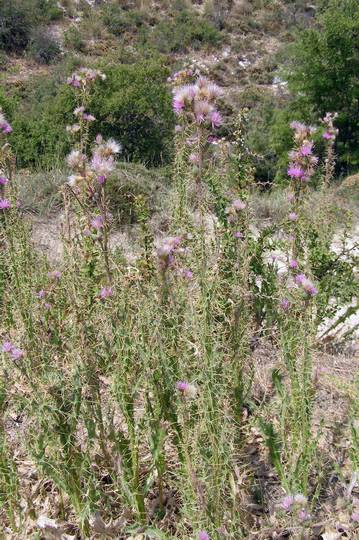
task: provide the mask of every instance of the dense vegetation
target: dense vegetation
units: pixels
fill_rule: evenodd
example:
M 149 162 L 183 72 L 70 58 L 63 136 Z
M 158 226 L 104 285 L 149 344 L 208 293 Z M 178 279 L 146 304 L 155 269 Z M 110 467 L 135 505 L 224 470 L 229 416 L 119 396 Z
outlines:
M 0 105 L 0 537 L 16 539 L 239 540 L 337 540 L 359 535 L 359 382 L 355 346 L 359 292 L 356 187 L 358 174 L 339 182 L 344 171 L 357 171 L 358 89 L 358 11 L 353 0 L 331 0 L 308 6 L 305 1 L 185 1 L 86 1 L 17 0 L 11 5 L 0 0 L 0 40 L 5 66 Z M 36 218 L 29 212 L 39 212 L 47 228 L 57 221 L 56 253 L 45 254 L 34 241 Z

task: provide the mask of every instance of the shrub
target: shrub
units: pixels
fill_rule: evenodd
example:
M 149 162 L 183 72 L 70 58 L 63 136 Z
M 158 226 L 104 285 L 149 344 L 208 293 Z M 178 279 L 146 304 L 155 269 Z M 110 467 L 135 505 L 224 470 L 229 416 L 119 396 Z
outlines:
M 78 52 L 83 52 L 84 50 L 84 41 L 81 33 L 79 29 L 75 26 L 71 26 L 64 34 L 64 43 L 66 47 L 74 50 Z
M 341 168 L 346 170 L 355 169 L 359 163 L 359 154 L 356 142 L 359 135 L 359 114 L 358 109 L 359 87 L 358 71 L 359 63 L 359 49 L 357 45 L 359 28 L 359 15 L 358 4 L 356 0 L 332 0 L 325 3 L 317 18 L 315 27 L 304 31 L 299 34 L 292 54 L 292 61 L 288 75 L 290 87 L 296 95 L 301 95 L 300 100 L 296 100 L 298 110 L 312 108 L 316 116 L 323 116 L 328 111 L 337 111 L 339 115 L 337 122 L 339 133 L 337 148 Z
M 156 26 L 148 37 L 148 42 L 154 47 L 162 53 L 179 52 L 185 52 L 189 47 L 198 49 L 204 45 L 209 45 L 214 46 L 219 43 L 221 35 L 213 24 L 201 18 L 188 10 L 183 10 L 176 14 L 172 20 L 163 20 Z
M 55 0 L 0 0 L 0 48 L 9 52 L 19 53 L 25 49 L 30 42 L 32 30 L 41 24 L 45 24 L 59 17 L 62 13 Z
M 49 33 L 46 29 L 38 29 L 33 34 L 29 48 L 29 51 L 31 55 L 38 63 L 43 64 L 49 64 L 56 60 L 59 56 L 61 51 L 59 45 L 53 37 Z
M 146 19 L 146 15 L 144 12 L 137 10 L 128 11 L 117 5 L 113 4 L 109 4 L 103 8 L 102 20 L 109 31 L 116 36 L 121 36 L 125 32 L 135 32 L 144 25 Z
M 103 127 L 102 131 L 105 136 L 117 138 L 124 145 L 123 157 L 128 160 L 140 161 L 152 165 L 157 165 L 168 161 L 171 155 L 174 118 L 171 107 L 171 99 L 164 82 L 168 73 L 155 59 L 140 63 L 111 67 L 106 70 L 107 78 L 106 83 L 100 83 L 95 91 L 90 108 L 97 119 L 92 130 L 92 136 L 96 135 L 100 122 Z M 14 128 L 11 139 L 20 166 L 52 168 L 62 160 L 69 149 L 69 142 L 65 130 L 72 120 L 72 112 L 75 107 L 74 98 L 68 86 L 56 78 L 48 79 L 41 78 L 30 80 L 27 91 L 21 95 L 21 107 L 9 111 L 9 116 Z M 6 102 L 14 101 L 3 97 Z
M 101 122 L 103 135 L 117 138 L 123 145 L 125 158 L 146 163 L 152 165 L 156 165 L 168 161 L 171 154 L 172 134 L 174 123 L 174 117 L 171 107 L 171 99 L 164 82 L 169 72 L 156 59 L 129 65 L 113 66 L 106 71 L 107 79 L 103 89 L 101 86 L 101 98 L 99 91 L 95 92 L 91 108 L 99 122 Z M 100 124 L 96 123 L 94 128 L 98 129 Z
M 10 52 L 18 53 L 25 49 L 29 42 L 31 30 L 31 21 L 26 10 L 22 8 L 19 1 L 9 2 L 6 0 L 0 0 L 0 48 Z

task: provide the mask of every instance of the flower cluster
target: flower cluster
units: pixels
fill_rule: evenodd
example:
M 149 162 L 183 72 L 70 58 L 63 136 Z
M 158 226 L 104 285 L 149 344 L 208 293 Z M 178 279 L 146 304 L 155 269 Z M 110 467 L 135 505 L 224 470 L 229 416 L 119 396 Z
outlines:
M 168 237 L 162 240 L 158 245 L 156 251 L 159 266 L 161 270 L 165 271 L 170 267 L 174 265 L 175 257 L 176 252 L 179 250 L 182 238 L 178 236 L 174 237 Z
M 67 163 L 71 169 L 73 169 L 76 174 L 70 175 L 68 178 L 68 184 L 73 188 L 85 180 L 90 181 L 94 178 L 96 178 L 99 184 L 103 185 L 108 177 L 113 171 L 115 168 L 115 155 L 121 151 L 121 145 L 112 139 L 105 142 L 100 134 L 96 138 L 95 145 L 90 160 L 88 160 L 86 155 L 79 150 L 72 150 L 70 154 L 67 157 Z
M 100 292 L 100 296 L 101 300 L 106 300 L 107 298 L 111 298 L 113 295 L 113 291 L 112 287 L 109 287 L 103 286 Z
M 4 115 L 0 109 L 0 133 L 4 135 L 8 135 L 9 134 L 13 131 L 11 126 L 7 120 L 6 119 Z
M 174 89 L 173 102 L 173 109 L 176 114 L 181 117 L 185 117 L 199 125 L 205 125 L 214 129 L 222 126 L 222 117 L 220 113 L 216 108 L 216 101 L 223 93 L 219 86 L 204 77 L 199 77 L 194 84 L 186 84 Z
M 328 112 L 321 121 L 323 125 L 325 130 L 323 134 L 323 139 L 329 143 L 334 144 L 334 142 L 339 132 L 339 130 L 338 129 L 334 127 L 334 122 L 338 115 L 337 113 L 330 113 Z
M 283 499 L 280 504 L 280 507 L 285 510 L 290 511 L 293 507 L 295 505 L 305 506 L 308 503 L 307 499 L 304 495 L 300 494 L 295 494 L 297 495 L 286 495 Z
M 231 205 L 226 208 L 225 211 L 227 215 L 229 223 L 235 223 L 239 220 L 238 219 L 242 212 L 246 209 L 247 205 L 245 202 L 239 199 L 236 199 L 232 201 Z
M 179 263 L 176 256 L 186 253 L 189 249 L 185 247 L 181 247 L 181 243 L 183 242 L 183 238 L 180 236 L 176 236 L 174 237 L 169 237 L 165 238 L 158 243 L 156 249 L 156 253 L 159 269 L 164 273 L 170 268 L 174 268 L 179 276 L 181 276 L 187 279 L 190 279 L 194 276 L 191 270 L 187 268 L 183 268 Z
M 87 68 L 80 68 L 79 71 L 75 72 L 67 79 L 67 83 L 71 86 L 75 88 L 85 88 L 87 87 L 98 79 L 104 80 L 106 79 L 106 75 L 102 73 L 98 70 L 95 70 Z
M 288 170 L 288 174 L 292 180 L 297 180 L 303 182 L 308 182 L 315 172 L 315 167 L 318 162 L 318 158 L 313 155 L 313 148 L 314 144 L 312 140 L 312 137 L 315 131 L 315 128 L 296 121 L 290 124 L 290 126 L 294 131 L 295 149 L 289 152 L 289 156 L 290 162 Z
M 0 211 L 2 210 L 6 210 L 11 208 L 12 206 L 11 201 L 5 198 L 1 198 L 0 201 Z
M 185 381 L 178 381 L 176 384 L 176 389 L 184 396 L 192 399 L 196 397 L 197 393 L 197 387 L 194 385 Z
M 9 354 L 13 360 L 17 360 L 23 357 L 24 355 L 24 351 L 20 349 L 15 346 L 9 341 L 5 341 L 2 345 L 2 352 L 6 354 Z
M 309 296 L 312 297 L 317 295 L 318 291 L 317 289 L 310 279 L 308 279 L 305 275 L 301 273 L 302 274 L 297 274 L 295 277 L 295 283 L 302 288 L 305 293 Z

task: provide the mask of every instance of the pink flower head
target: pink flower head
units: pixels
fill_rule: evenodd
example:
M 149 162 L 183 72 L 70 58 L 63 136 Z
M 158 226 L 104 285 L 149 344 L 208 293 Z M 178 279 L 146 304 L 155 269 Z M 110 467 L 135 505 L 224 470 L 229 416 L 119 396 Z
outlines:
M 95 172 L 102 176 L 106 176 L 110 174 L 115 168 L 115 164 L 113 156 L 104 157 L 97 152 L 95 152 L 91 162 L 91 166 Z
M 189 385 L 190 384 L 184 381 L 178 381 L 176 384 L 176 388 L 181 392 L 184 392 L 188 389 Z
M 356 522 L 354 523 L 359 523 L 359 511 L 356 511 L 352 513 L 351 516 L 352 521 Z
M 12 133 L 13 130 L 10 124 L 5 120 L 1 122 L 0 123 L 0 131 L 4 134 L 6 135 Z
M 12 350 L 14 346 L 13 346 L 11 342 L 7 341 L 4 341 L 2 345 L 2 352 L 7 353 L 11 353 Z
M 297 269 L 298 267 L 298 262 L 294 259 L 292 259 L 289 264 L 290 268 L 293 269 Z
M 112 287 L 103 287 L 101 290 L 100 295 L 101 299 L 106 300 L 104 299 L 109 298 L 113 296 L 113 291 Z
M 40 299 L 44 299 L 46 295 L 46 292 L 44 290 L 40 290 L 40 292 L 39 290 L 36 296 Z
M 240 231 L 235 231 L 233 234 L 234 237 L 238 239 L 243 239 L 243 237 L 244 237 L 242 232 Z
M 189 158 L 188 158 L 191 163 L 198 164 L 200 160 L 200 158 L 198 154 L 194 153 L 193 153 L 189 155 Z
M 282 311 L 287 311 L 289 309 L 290 305 L 289 299 L 285 298 L 280 302 L 280 307 L 284 310 Z
M 221 116 L 220 112 L 216 111 L 213 111 L 210 115 L 210 119 L 212 127 L 213 128 L 217 128 L 221 126 L 223 122 L 222 116 Z
M 335 135 L 330 133 L 327 131 L 326 130 L 323 134 L 323 138 L 326 140 L 333 140 L 335 139 Z
M 17 360 L 23 357 L 24 356 L 24 352 L 20 349 L 15 347 L 13 347 L 11 351 L 11 355 L 14 360 Z
M 178 133 L 183 131 L 183 129 L 180 125 L 176 125 L 175 128 L 175 132 Z
M 290 212 L 292 213 L 289 213 L 288 217 L 290 221 L 294 222 L 298 220 L 298 215 L 294 212 Z
M 184 100 L 182 96 L 174 96 L 172 104 L 173 109 L 175 113 L 175 114 L 179 115 L 182 111 L 183 110 L 185 105 Z
M 313 144 L 313 142 L 305 142 L 301 147 L 299 151 L 300 154 L 303 158 L 312 154 Z
M 294 497 L 290 495 L 288 495 L 284 497 L 281 503 L 281 507 L 285 510 L 287 511 L 291 510 L 292 507 L 294 503 Z
M 302 285 L 303 281 L 307 278 L 306 277 L 305 275 L 301 273 L 301 274 L 296 275 L 294 280 L 297 285 Z
M 302 521 L 307 521 L 311 519 L 311 515 L 305 509 L 301 509 L 299 513 L 299 519 Z
M 7 199 L 0 199 L 0 210 L 6 210 L 11 208 L 11 202 Z
M 103 216 L 99 215 L 98 215 L 91 220 L 91 225 L 94 229 L 99 230 L 103 228 L 104 226 L 104 221 Z
M 83 120 L 87 122 L 91 122 L 96 120 L 96 119 L 93 115 L 86 113 L 84 113 L 83 116 Z
M 198 540 L 210 540 L 210 538 L 209 534 L 205 531 L 203 530 L 198 533 Z
M 246 203 L 239 199 L 237 199 L 232 202 L 232 207 L 233 205 L 234 210 L 238 212 L 244 210 L 246 207 L 247 206 Z
M 8 179 L 5 177 L 0 176 L 0 186 L 3 186 L 7 184 L 8 183 Z
M 307 278 L 302 281 L 301 285 L 304 291 L 310 296 L 316 296 L 318 292 L 317 288 L 314 285 L 308 278 Z
M 97 180 L 100 185 L 104 185 L 106 181 L 106 176 L 104 175 L 99 175 L 97 178 Z
M 59 280 L 60 279 L 62 274 L 61 273 L 61 272 L 57 270 L 53 270 L 55 271 L 49 272 L 48 277 L 51 278 Z
M 44 307 L 47 311 L 51 309 L 52 305 L 50 303 L 46 303 L 45 302 Z
M 304 170 L 300 167 L 295 165 L 291 165 L 288 169 L 288 175 L 292 178 L 302 179 L 305 175 L 305 174 Z
M 193 272 L 189 269 L 183 269 L 181 273 L 182 273 L 183 277 L 184 277 L 189 280 L 193 278 Z
M 287 198 L 289 202 L 293 202 L 295 199 L 295 195 L 293 193 L 289 193 Z

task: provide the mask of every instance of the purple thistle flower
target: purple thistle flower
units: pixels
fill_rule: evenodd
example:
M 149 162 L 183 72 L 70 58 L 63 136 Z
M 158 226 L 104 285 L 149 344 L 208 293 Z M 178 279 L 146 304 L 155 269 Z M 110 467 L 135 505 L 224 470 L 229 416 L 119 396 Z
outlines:
M 190 384 L 184 381 L 178 381 L 176 384 L 177 391 L 178 390 L 182 392 L 184 392 L 188 389 L 189 385 Z
M 2 352 L 6 353 L 10 353 L 14 347 L 11 342 L 7 341 L 4 341 L 2 345 Z
M 289 264 L 290 268 L 293 269 L 297 269 L 298 267 L 298 262 L 294 259 L 292 259 Z
M 180 125 L 176 125 L 175 128 L 175 133 L 178 133 L 183 131 L 183 129 Z
M 294 193 L 289 193 L 287 198 L 289 202 L 293 202 L 295 200 L 295 196 Z
M 306 278 L 304 274 L 302 273 L 297 275 L 296 275 L 294 280 L 297 285 L 302 285 L 303 282 Z
M 106 176 L 104 175 L 99 175 L 97 179 L 99 184 L 102 185 L 104 185 L 106 181 Z
M 280 302 L 280 307 L 285 311 L 287 311 L 289 309 L 290 305 L 289 299 L 285 298 Z
M 20 349 L 15 347 L 13 347 L 11 351 L 11 355 L 13 359 L 13 360 L 17 360 L 23 357 L 24 356 L 24 352 Z
M 290 212 L 292 213 L 289 213 L 288 217 L 290 221 L 294 222 L 298 220 L 298 215 L 294 212 Z
M 182 97 L 176 96 L 175 96 L 172 103 L 173 109 L 175 113 L 175 114 L 179 115 L 182 111 L 184 108 L 184 100 Z
M 203 530 L 198 533 L 198 540 L 210 540 L 210 538 L 209 534 L 205 531 Z
M 56 270 L 53 271 L 48 273 L 48 277 L 51 278 L 57 279 L 58 280 L 60 279 L 62 274 L 61 273 L 60 271 Z
M 333 140 L 335 139 L 335 135 L 330 133 L 327 131 L 326 130 L 323 134 L 323 138 L 326 140 Z
M 222 116 L 221 116 L 220 112 L 216 111 L 213 111 L 210 115 L 210 119 L 212 127 L 213 128 L 217 128 L 221 126 L 223 122 Z
M 311 517 L 309 513 L 304 509 L 302 509 L 299 513 L 299 519 L 302 521 L 307 521 L 311 519 Z
M 91 220 L 91 225 L 94 229 L 99 230 L 103 228 L 104 226 L 104 221 L 103 216 L 99 215 L 98 215 Z
M 200 159 L 199 155 L 195 153 L 193 153 L 189 155 L 189 158 L 188 158 L 191 163 L 198 164 Z
M 302 168 L 298 166 L 294 165 L 291 165 L 288 169 L 288 175 L 292 178 L 296 178 L 300 179 L 304 177 L 305 175 L 305 174 Z
M 103 287 L 101 290 L 100 295 L 101 299 L 106 300 L 104 299 L 109 298 L 113 296 L 113 291 L 112 287 Z
M 0 176 L 0 186 L 3 186 L 7 184 L 9 180 L 5 177 Z
M 47 311 L 51 309 L 52 305 L 50 303 L 46 303 L 45 302 L 44 307 Z
M 313 142 L 307 142 L 303 144 L 299 151 L 300 155 L 303 157 L 305 157 L 311 155 L 312 153 L 313 146 Z
M 290 495 L 288 495 L 284 497 L 281 503 L 281 508 L 282 508 L 287 511 L 291 510 L 292 507 L 294 503 L 294 497 Z
M 12 205 L 10 201 L 7 199 L 0 199 L 0 210 L 5 210 L 10 209 Z
M 235 231 L 233 234 L 234 237 L 238 239 L 243 239 L 244 237 L 242 232 L 240 231 Z
M 355 523 L 359 523 L 359 511 L 356 511 L 352 513 L 351 516 L 352 521 L 357 522 Z
M 46 292 L 44 290 L 40 290 L 36 295 L 39 299 L 44 299 L 46 295 Z
M 7 135 L 8 134 L 12 133 L 13 130 L 11 126 L 8 122 L 4 120 L 0 124 L 0 131 L 2 131 L 2 133 Z

